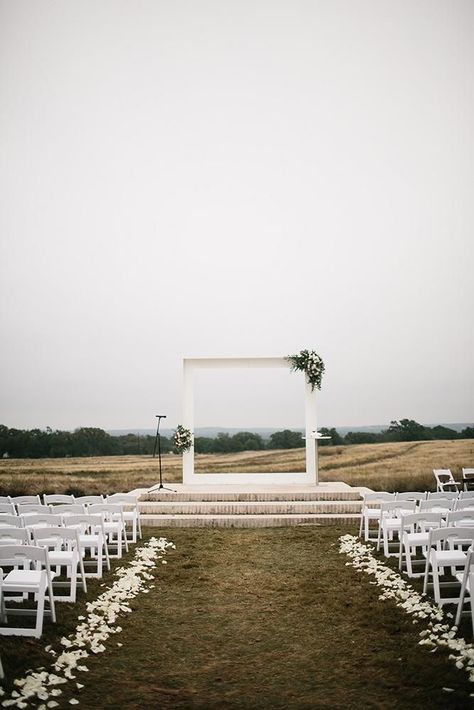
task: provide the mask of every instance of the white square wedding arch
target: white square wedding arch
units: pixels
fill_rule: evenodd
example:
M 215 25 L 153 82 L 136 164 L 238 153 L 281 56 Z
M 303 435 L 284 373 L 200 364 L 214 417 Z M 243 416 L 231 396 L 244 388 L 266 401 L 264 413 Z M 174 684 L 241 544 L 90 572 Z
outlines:
M 305 402 L 306 462 L 306 472 L 242 473 L 196 473 L 194 465 L 194 446 L 183 454 L 183 485 L 190 485 L 251 485 L 288 485 L 303 486 L 318 485 L 316 402 L 316 394 L 303 374 Z M 209 357 L 205 358 L 183 358 L 183 426 L 194 432 L 194 377 L 196 372 L 203 369 L 268 368 L 285 368 L 289 369 L 290 365 L 285 357 Z

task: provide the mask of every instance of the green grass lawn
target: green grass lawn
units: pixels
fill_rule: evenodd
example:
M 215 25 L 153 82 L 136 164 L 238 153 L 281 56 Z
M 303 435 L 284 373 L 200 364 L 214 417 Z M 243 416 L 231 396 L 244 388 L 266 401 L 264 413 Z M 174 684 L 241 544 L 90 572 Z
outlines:
M 431 652 L 418 644 L 421 627 L 391 602 L 378 600 L 379 588 L 370 584 L 370 578 L 346 565 L 347 558 L 338 553 L 338 537 L 351 529 L 306 527 L 263 529 L 172 529 L 158 532 L 176 543 L 177 549 L 167 554 L 168 565 L 157 565 L 155 589 L 131 602 L 135 611 L 120 620 L 123 632 L 107 640 L 107 652 L 87 659 L 88 673 L 77 673 L 77 680 L 85 687 L 77 692 L 74 680 L 59 699 L 60 707 L 70 707 L 67 700 L 74 695 L 82 708 L 200 708 L 204 709 L 249 708 L 469 708 L 473 689 L 464 670 L 458 670 L 443 651 Z M 72 632 L 85 605 L 83 594 L 78 605 L 58 604 L 59 627 L 48 624 L 42 640 L 2 637 L 2 655 L 7 672 L 21 675 L 26 669 L 52 662 L 43 648 L 50 643 L 57 645 L 61 636 Z M 103 589 L 95 583 L 87 596 L 94 599 Z M 443 687 L 455 689 L 450 694 Z

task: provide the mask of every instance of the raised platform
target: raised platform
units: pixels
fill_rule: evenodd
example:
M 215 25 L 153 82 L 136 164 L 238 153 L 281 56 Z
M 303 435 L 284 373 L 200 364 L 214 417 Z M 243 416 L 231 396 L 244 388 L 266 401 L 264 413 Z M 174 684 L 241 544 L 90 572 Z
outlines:
M 182 484 L 166 484 L 171 490 L 152 488 L 148 490 L 139 489 L 133 492 L 141 495 L 139 504 L 143 525 L 155 527 L 262 527 L 308 525 L 359 524 L 362 494 L 369 489 L 351 487 L 343 482 L 322 483 L 318 486 L 246 485 L 239 484 L 186 486 Z

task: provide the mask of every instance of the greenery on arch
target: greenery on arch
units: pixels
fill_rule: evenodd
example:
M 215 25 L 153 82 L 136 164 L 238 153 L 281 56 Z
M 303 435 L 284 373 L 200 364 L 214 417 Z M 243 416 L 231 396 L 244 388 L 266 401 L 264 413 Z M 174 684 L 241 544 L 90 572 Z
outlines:
M 311 386 L 312 392 L 316 387 L 320 390 L 321 386 L 322 376 L 325 370 L 325 365 L 320 355 L 313 350 L 304 349 L 297 354 L 288 356 L 286 359 L 290 364 L 292 371 L 301 371 L 305 373 L 307 380 Z

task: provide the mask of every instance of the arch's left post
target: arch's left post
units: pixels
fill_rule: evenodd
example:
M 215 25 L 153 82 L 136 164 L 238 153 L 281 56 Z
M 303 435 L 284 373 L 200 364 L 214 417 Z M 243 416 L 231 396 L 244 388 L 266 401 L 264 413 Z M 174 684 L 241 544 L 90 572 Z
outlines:
M 185 358 L 183 361 L 183 398 L 182 425 L 194 433 L 194 406 L 193 367 Z M 194 436 L 193 443 L 190 450 L 183 454 L 183 484 L 188 485 L 192 483 L 194 472 Z

